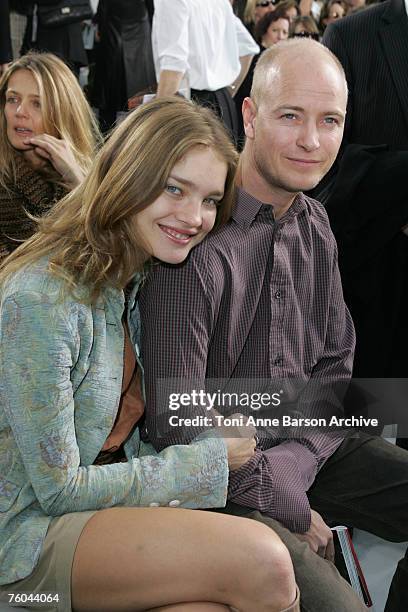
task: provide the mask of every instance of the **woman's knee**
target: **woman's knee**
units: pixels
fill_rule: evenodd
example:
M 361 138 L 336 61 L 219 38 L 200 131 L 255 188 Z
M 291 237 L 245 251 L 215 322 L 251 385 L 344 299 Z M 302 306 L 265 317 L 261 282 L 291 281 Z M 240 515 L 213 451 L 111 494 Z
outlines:
M 277 610 L 286 608 L 294 601 L 296 594 L 296 586 L 293 566 L 288 549 L 276 533 L 266 525 L 251 520 L 251 526 L 246 531 L 245 544 L 247 551 L 249 579 L 263 597 L 265 602 L 272 602 L 271 610 Z

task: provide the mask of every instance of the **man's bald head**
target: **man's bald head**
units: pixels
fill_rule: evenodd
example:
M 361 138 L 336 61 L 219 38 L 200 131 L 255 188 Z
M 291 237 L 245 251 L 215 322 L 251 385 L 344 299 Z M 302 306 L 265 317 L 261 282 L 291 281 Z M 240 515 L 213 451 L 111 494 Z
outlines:
M 335 55 L 327 48 L 316 41 L 306 38 L 295 38 L 279 42 L 263 52 L 255 68 L 250 96 L 257 106 L 260 104 L 265 92 L 273 95 L 273 86 L 275 79 L 279 78 L 282 72 L 295 65 L 303 65 L 306 71 L 309 65 L 316 66 L 317 62 L 328 66 L 332 65 L 334 69 L 338 72 L 339 76 L 344 83 L 345 90 L 347 95 L 347 83 L 343 67 Z
M 331 52 L 315 41 L 302 39 L 280 42 L 264 52 L 256 66 L 251 97 L 243 99 L 243 119 L 246 138 L 244 150 L 241 156 L 241 174 L 245 183 L 260 200 L 266 202 L 273 201 L 275 206 L 289 206 L 296 192 L 313 189 L 327 172 L 335 160 L 342 140 L 347 102 L 347 87 L 343 69 Z

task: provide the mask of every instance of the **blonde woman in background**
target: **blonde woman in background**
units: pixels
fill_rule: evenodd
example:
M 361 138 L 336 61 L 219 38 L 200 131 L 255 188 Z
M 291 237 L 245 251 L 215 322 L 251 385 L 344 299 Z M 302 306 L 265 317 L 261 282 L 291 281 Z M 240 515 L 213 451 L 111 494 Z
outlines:
M 246 438 L 201 437 L 189 445 L 170 447 L 158 454 L 140 439 L 138 428 L 145 409 L 138 382 L 143 372 L 139 357 L 139 321 L 136 298 L 146 260 L 151 256 L 170 264 L 180 264 L 215 225 L 225 222 L 231 214 L 237 155 L 223 126 L 211 111 L 179 98 L 160 99 L 139 108 L 117 128 L 97 157 L 87 178 L 39 221 L 39 231 L 9 257 L 0 274 L 0 510 L 0 593 L 58 593 L 59 601 L 53 600 L 41 610 L 110 612 L 151 610 L 213 612 L 234 609 L 244 612 L 300 611 L 290 556 L 280 539 L 266 526 L 251 520 L 190 509 L 218 507 L 225 505 L 229 470 L 237 469 L 253 456 L 255 444 L 251 431 Z
M 0 258 L 8 255 L 33 233 L 35 227 L 30 216 L 41 216 L 69 191 L 78 185 L 90 168 L 100 138 L 98 128 L 91 110 L 73 74 L 61 60 L 52 54 L 29 53 L 13 63 L 0 79 L 0 157 L 2 161 L 0 169 Z
M 274 11 L 275 7 L 279 0 L 247 0 L 247 2 L 244 13 L 244 22 L 249 30 L 253 33 L 255 26 L 261 18 L 268 13 Z

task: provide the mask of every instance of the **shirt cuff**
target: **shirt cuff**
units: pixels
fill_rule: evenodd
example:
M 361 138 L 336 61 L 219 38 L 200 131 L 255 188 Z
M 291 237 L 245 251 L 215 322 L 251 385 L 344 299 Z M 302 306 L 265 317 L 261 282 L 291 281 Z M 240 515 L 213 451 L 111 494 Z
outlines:
M 311 522 L 311 510 L 296 456 L 291 450 L 286 448 L 287 444 L 281 444 L 267 451 L 257 451 L 254 457 L 238 470 L 231 472 L 229 479 L 229 499 L 237 504 L 256 509 L 276 520 L 295 533 L 304 533 L 309 529 Z
M 183 60 L 175 57 L 169 56 L 161 56 L 159 62 L 160 72 L 164 70 L 168 70 L 182 73 L 184 74 L 188 68 L 188 64 Z
M 292 453 L 296 461 L 305 492 L 307 491 L 313 483 L 318 470 L 318 466 L 316 458 L 310 450 L 301 443 L 294 441 L 291 441 L 283 443 L 284 448 Z M 270 449 L 264 452 L 268 453 L 274 449 Z

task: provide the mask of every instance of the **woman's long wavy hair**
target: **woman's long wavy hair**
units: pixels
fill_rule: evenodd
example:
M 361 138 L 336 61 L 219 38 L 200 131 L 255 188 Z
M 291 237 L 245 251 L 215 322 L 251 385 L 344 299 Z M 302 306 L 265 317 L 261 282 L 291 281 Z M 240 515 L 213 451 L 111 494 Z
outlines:
M 176 98 L 162 98 L 140 107 L 132 113 L 115 129 L 107 142 L 98 154 L 89 175 L 79 186 L 64 198 L 44 217 L 38 220 L 38 231 L 7 258 L 0 268 L 0 284 L 10 274 L 46 255 L 50 257 L 50 270 L 67 281 L 72 290 L 79 284 L 87 286 L 92 301 L 96 300 L 105 285 L 123 289 L 137 271 L 141 271 L 148 255 L 143 246 L 143 239 L 135 231 L 134 217 L 158 198 L 165 188 L 168 177 L 174 165 L 193 147 L 210 147 L 228 167 L 224 196 L 217 212 L 216 225 L 223 223 L 230 217 L 234 195 L 234 180 L 237 163 L 237 153 L 226 130 L 212 111 L 185 100 Z
M 101 139 L 97 123 L 90 107 L 74 75 L 62 60 L 50 53 L 43 53 L 31 52 L 12 63 L 0 79 L 0 187 L 9 188 L 16 182 L 15 151 L 8 140 L 5 114 L 6 92 L 10 78 L 14 74 L 19 70 L 26 70 L 30 72 L 38 84 L 44 129 L 46 133 L 67 141 L 71 147 L 77 162 L 84 172 L 88 172 L 94 159 L 95 149 L 100 143 Z M 49 164 L 47 175 L 58 182 L 61 178 Z

